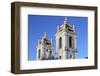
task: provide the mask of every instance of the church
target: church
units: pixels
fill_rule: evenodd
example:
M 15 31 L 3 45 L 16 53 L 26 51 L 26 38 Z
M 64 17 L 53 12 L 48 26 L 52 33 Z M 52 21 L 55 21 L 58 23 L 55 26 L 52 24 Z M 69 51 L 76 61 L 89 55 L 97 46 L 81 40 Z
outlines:
M 45 31 L 43 38 L 42 36 L 41 40 L 38 40 L 38 43 L 36 49 L 37 47 L 37 60 L 50 60 L 65 59 L 75 59 L 77 55 L 77 45 L 76 41 L 77 43 L 76 38 L 76 29 L 74 25 L 70 25 L 68 22 L 67 18 L 65 16 L 64 22 L 61 26 L 57 26 L 56 36 L 55 41 L 56 39 L 56 44 L 55 42 L 56 46 L 55 49 L 57 50 L 53 50 L 52 48 L 53 46 L 52 37 L 51 39 L 49 38 L 48 37 L 46 32 Z M 53 51 L 57 52 L 54 54 Z

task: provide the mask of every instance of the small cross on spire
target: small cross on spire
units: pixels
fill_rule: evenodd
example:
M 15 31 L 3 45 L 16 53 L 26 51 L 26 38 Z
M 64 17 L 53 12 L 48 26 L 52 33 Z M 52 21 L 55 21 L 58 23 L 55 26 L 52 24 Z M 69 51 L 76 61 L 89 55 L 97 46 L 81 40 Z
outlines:
M 64 29 L 66 29 L 67 25 L 67 18 L 65 16 L 64 23 Z
M 64 25 L 67 24 L 67 19 L 65 15 L 64 24 Z
M 44 36 L 44 38 L 47 38 L 47 33 L 45 31 Z

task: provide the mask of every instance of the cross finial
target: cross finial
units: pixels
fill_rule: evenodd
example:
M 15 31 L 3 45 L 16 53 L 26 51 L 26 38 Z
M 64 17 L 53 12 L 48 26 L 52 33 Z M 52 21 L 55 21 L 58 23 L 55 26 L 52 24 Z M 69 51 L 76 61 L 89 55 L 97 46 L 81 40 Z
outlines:
M 64 29 L 66 29 L 67 25 L 67 18 L 65 16 L 64 23 Z
M 45 31 L 44 36 L 44 38 L 47 38 L 47 33 Z
M 64 25 L 67 24 L 67 19 L 65 15 L 64 24 Z

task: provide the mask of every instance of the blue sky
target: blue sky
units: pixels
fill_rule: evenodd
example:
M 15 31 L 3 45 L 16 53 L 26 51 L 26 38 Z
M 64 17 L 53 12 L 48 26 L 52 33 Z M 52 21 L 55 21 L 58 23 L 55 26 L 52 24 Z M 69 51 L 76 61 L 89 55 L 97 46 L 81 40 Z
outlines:
M 44 32 L 47 32 L 48 36 L 48 37 L 53 39 L 53 44 L 54 48 L 56 48 L 55 45 L 55 36 L 57 28 L 57 25 L 62 25 L 64 21 L 64 18 L 66 17 L 62 16 L 52 16 L 36 15 L 28 15 L 28 60 L 36 60 L 36 52 L 37 54 L 36 47 L 38 39 L 41 39 L 44 34 Z M 88 56 L 88 45 L 87 47 L 88 43 L 87 41 L 88 37 L 88 18 L 86 17 L 80 17 L 70 16 L 66 16 L 69 24 L 72 25 L 74 24 L 76 26 L 77 40 L 77 52 L 78 50 L 77 58 L 83 58 Z

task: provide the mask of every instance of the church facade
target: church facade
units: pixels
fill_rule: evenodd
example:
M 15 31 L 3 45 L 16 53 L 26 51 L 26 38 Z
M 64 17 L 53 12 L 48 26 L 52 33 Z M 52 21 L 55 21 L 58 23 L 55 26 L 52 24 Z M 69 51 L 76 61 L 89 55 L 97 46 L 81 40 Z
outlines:
M 55 38 L 56 42 L 56 50 L 53 50 L 52 47 L 53 47 L 52 44 L 53 44 L 52 39 L 49 39 L 46 32 L 45 34 L 44 32 L 44 35 L 41 40 L 38 40 L 37 49 L 37 60 L 49 60 L 64 59 L 75 59 L 77 54 L 77 48 L 76 44 L 77 46 L 76 39 L 76 29 L 74 25 L 69 25 L 69 24 L 66 17 L 65 16 L 64 22 L 61 26 L 57 26 L 56 39 Z M 55 51 L 55 54 L 52 52 Z

